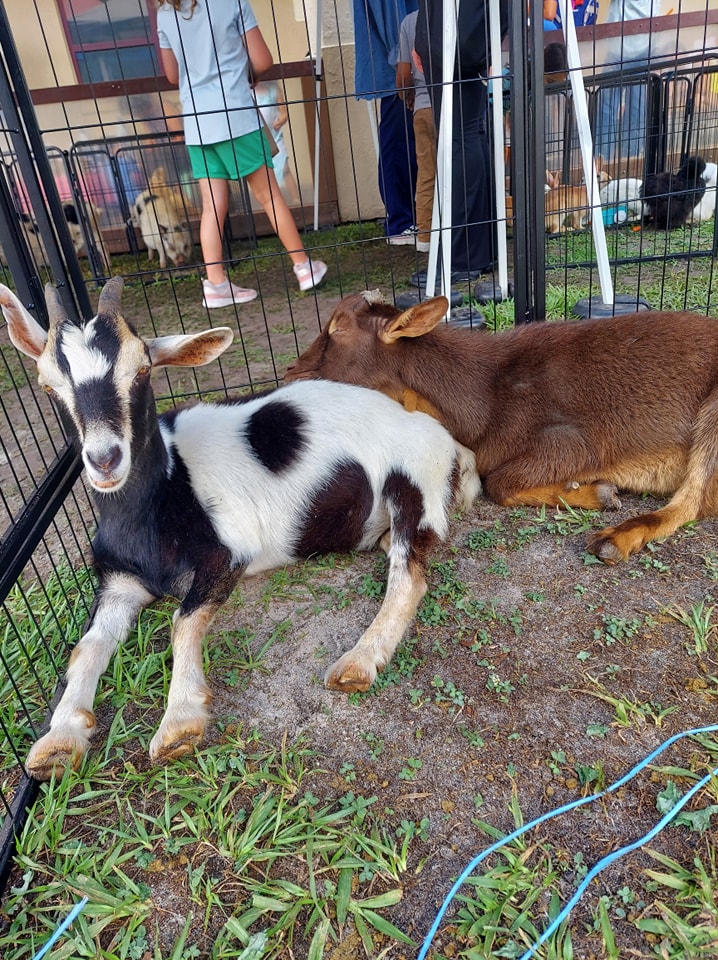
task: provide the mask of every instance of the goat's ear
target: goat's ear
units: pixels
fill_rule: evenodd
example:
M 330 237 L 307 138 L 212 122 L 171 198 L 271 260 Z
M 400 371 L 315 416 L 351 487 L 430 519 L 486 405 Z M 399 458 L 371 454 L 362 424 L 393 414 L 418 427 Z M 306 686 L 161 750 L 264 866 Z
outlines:
M 431 331 L 447 314 L 449 307 L 447 298 L 440 296 L 423 302 L 408 309 L 394 318 L 388 320 L 386 325 L 379 335 L 382 342 L 391 343 L 403 337 L 419 337 Z
M 146 341 L 153 366 L 170 366 L 191 367 L 204 365 L 216 359 L 229 347 L 233 340 L 233 333 L 230 328 L 221 327 L 195 334 L 160 337 Z
M 0 284 L 0 307 L 7 322 L 10 339 L 13 344 L 19 351 L 35 360 L 39 358 L 45 347 L 47 340 L 47 333 L 25 308 L 15 294 L 4 285 Z

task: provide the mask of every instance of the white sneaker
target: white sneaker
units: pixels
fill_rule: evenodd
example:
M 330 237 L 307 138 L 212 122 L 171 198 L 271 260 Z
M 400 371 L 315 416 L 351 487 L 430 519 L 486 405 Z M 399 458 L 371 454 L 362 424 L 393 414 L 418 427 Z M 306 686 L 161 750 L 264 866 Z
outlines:
M 416 241 L 416 226 L 412 226 L 407 228 L 399 234 L 397 235 L 387 237 L 387 242 L 391 245 L 414 245 Z
M 416 248 L 418 252 L 424 253 L 429 251 L 430 247 L 430 241 L 422 241 L 417 239 L 416 244 Z
M 318 285 L 324 277 L 328 269 L 327 264 L 320 260 L 315 259 L 309 260 L 302 264 L 294 264 L 293 269 L 301 291 L 306 291 L 311 289 Z
M 240 303 L 244 303 L 254 300 L 257 296 L 257 290 L 239 287 L 227 280 L 223 284 L 215 285 L 204 279 L 203 284 L 203 306 L 209 309 L 225 307 Z

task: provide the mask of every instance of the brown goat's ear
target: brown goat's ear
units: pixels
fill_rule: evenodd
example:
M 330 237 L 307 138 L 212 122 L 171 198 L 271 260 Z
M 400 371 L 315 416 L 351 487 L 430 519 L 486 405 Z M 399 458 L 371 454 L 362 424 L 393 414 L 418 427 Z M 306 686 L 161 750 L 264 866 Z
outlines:
M 356 318 L 353 313 L 349 313 L 346 309 L 337 308 L 333 314 L 326 329 L 327 334 L 330 336 L 338 332 L 345 330 L 351 330 L 357 326 Z
M 404 337 L 419 337 L 431 331 L 447 314 L 449 307 L 447 298 L 439 296 L 411 307 L 396 317 L 388 321 L 385 329 L 380 332 L 380 339 L 388 344 Z

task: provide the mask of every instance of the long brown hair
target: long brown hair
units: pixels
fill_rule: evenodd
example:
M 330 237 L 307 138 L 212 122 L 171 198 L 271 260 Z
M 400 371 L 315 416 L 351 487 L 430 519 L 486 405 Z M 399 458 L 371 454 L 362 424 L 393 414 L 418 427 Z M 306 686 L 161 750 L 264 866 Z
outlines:
M 157 7 L 161 6 L 165 3 L 172 7 L 175 11 L 180 12 L 183 0 L 156 0 Z M 192 0 L 189 12 L 189 17 L 190 19 L 197 4 L 197 0 Z

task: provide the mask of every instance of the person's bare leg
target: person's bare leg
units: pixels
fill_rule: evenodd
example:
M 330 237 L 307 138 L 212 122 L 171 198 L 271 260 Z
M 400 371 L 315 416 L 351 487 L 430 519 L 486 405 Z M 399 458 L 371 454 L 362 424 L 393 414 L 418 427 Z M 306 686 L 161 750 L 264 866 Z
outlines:
M 245 178 L 252 193 L 264 210 L 293 263 L 294 273 L 301 291 L 308 291 L 321 282 L 327 271 L 327 265 L 322 261 L 313 257 L 310 262 L 309 256 L 304 248 L 291 212 L 284 197 L 279 188 L 273 168 L 263 166 Z
M 304 248 L 292 214 L 279 188 L 273 169 L 263 166 L 245 178 L 252 193 L 268 217 L 276 233 L 289 255 L 294 264 L 301 264 L 307 262 L 308 256 Z
M 202 204 L 202 211 L 200 223 L 200 241 L 208 279 L 212 284 L 219 285 L 226 281 L 227 276 L 223 261 L 223 229 L 228 211 L 229 197 L 229 185 L 226 179 L 203 179 L 199 181 Z
M 207 308 L 222 307 L 248 302 L 256 298 L 257 292 L 253 289 L 240 287 L 230 282 L 224 264 L 223 231 L 229 205 L 229 182 L 224 179 L 205 179 L 199 181 L 202 201 L 202 211 L 200 223 L 200 239 L 206 271 L 207 279 L 204 284 L 204 304 Z

